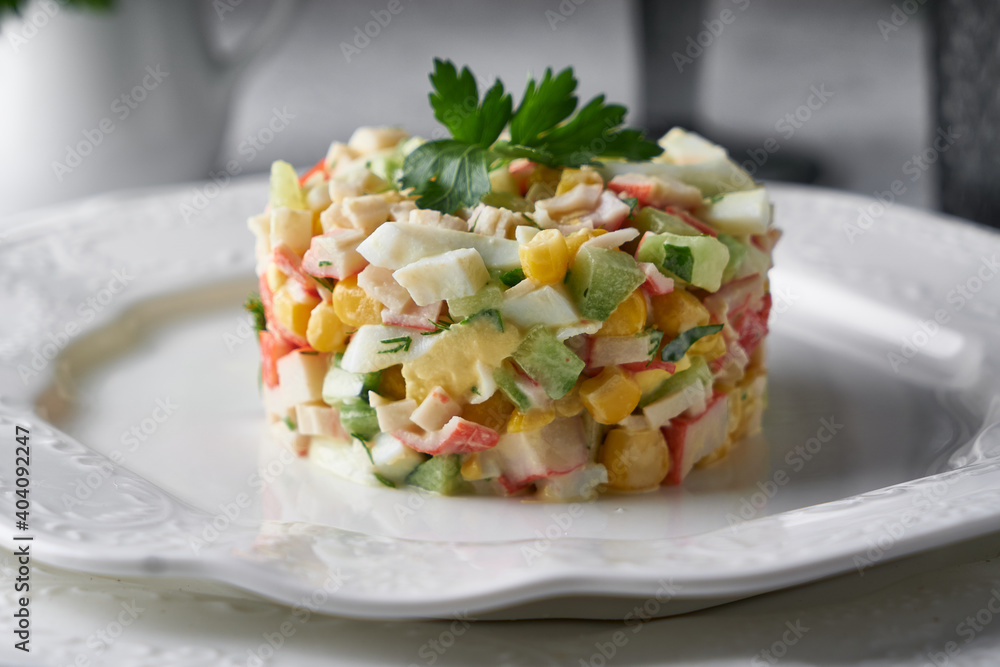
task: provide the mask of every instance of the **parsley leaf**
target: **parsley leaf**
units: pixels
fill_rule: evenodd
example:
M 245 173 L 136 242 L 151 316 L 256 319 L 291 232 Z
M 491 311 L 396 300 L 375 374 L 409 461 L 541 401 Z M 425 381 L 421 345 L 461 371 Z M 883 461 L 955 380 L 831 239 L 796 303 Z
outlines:
M 570 116 L 576 108 L 578 99 L 573 95 L 577 84 L 571 68 L 565 69 L 553 80 L 552 71 L 549 67 L 540 83 L 529 78 L 524 94 L 510 125 L 511 143 L 526 146 L 536 146 L 542 133 L 556 126 Z
M 502 83 L 498 80 L 486 93 L 480 105 L 477 84 L 471 71 L 466 66 L 459 75 L 451 61 L 434 60 L 435 70 L 430 79 L 435 91 L 428 96 L 437 119 L 448 128 L 455 140 L 487 148 L 496 141 L 511 117 L 512 103 L 510 95 L 505 93 Z
M 460 207 L 473 205 L 490 190 L 489 167 L 491 160 L 490 154 L 486 149 L 454 140 L 439 140 L 426 143 L 411 152 L 405 159 L 402 183 L 405 188 L 414 187 L 414 193 L 420 196 L 417 202 L 418 207 L 434 209 L 451 214 Z
M 499 79 L 480 97 L 475 77 L 466 66 L 459 72 L 452 62 L 436 59 L 430 79 L 434 91 L 428 96 L 436 118 L 451 132 L 452 138 L 425 143 L 406 156 L 400 181 L 403 189 L 410 188 L 419 197 L 416 205 L 448 213 L 478 204 L 490 190 L 489 171 L 521 157 L 554 168 L 599 164 L 600 158 L 620 158 L 630 160 L 648 160 L 663 151 L 656 143 L 645 139 L 643 131 L 622 126 L 627 111 L 623 106 L 605 103 L 604 95 L 597 96 L 577 112 L 576 79 L 570 67 L 555 74 L 548 68 L 540 81 L 529 79 L 517 110 L 513 111 L 512 100 Z M 509 123 L 510 140 L 498 140 Z

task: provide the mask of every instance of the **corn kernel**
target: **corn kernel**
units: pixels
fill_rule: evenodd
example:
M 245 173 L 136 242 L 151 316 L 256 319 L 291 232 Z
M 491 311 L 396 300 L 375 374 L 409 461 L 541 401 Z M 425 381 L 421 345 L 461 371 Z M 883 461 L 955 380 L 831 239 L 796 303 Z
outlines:
M 283 286 L 287 280 L 287 276 L 280 270 L 276 264 L 270 263 L 267 267 L 265 275 L 267 283 L 272 292 L 275 292 Z
M 722 356 L 726 353 L 726 344 L 721 332 L 703 337 L 692 344 L 688 351 L 689 354 L 703 356 L 710 361 L 718 358 Z
M 626 372 L 615 366 L 608 366 L 597 376 L 581 383 L 579 392 L 582 402 L 595 421 L 602 424 L 614 424 L 628 416 L 637 406 L 641 397 L 641 391 L 637 382 Z
M 497 391 L 487 400 L 478 404 L 469 404 L 463 407 L 462 418 L 498 431 L 504 427 L 514 410 L 513 404 L 503 396 L 501 392 Z
M 462 462 L 460 472 L 462 477 L 467 481 L 474 481 L 483 479 L 487 476 L 481 464 L 478 452 L 474 452 L 465 456 Z
M 406 384 L 402 372 L 402 365 L 394 365 L 383 370 L 377 392 L 381 396 L 387 399 L 396 400 L 403 400 L 406 396 Z
M 540 231 L 530 242 L 519 246 L 519 253 L 520 261 L 526 277 L 542 284 L 557 283 L 561 282 L 565 276 L 569 262 L 569 255 L 566 240 L 562 233 L 555 229 Z
M 338 317 L 346 324 L 352 327 L 359 327 L 366 324 L 382 324 L 381 316 L 382 304 L 368 294 L 365 290 L 358 286 L 356 277 L 354 276 L 338 281 L 332 293 L 332 304 Z
M 515 409 L 511 414 L 507 422 L 507 432 L 512 433 L 536 430 L 552 422 L 555 418 L 555 408 L 537 408 L 524 413 Z
M 661 484 L 670 469 L 671 461 L 668 447 L 659 429 L 647 429 L 636 431 L 631 431 L 621 428 L 615 428 L 608 432 L 598 454 L 598 461 L 604 465 L 608 472 L 608 486 L 613 489 L 623 491 L 641 491 L 655 489 Z
M 647 317 L 647 309 L 646 300 L 641 290 L 636 290 L 623 300 L 604 323 L 596 335 L 603 336 L 628 336 L 638 334 L 645 328 Z
M 569 254 L 569 263 L 571 266 L 580 248 L 584 242 L 608 232 L 603 229 L 581 229 L 565 237 Z
M 594 184 L 604 186 L 604 181 L 598 172 L 592 168 L 585 167 L 581 169 L 564 169 L 561 176 L 556 189 L 556 196 L 561 195 L 571 190 L 577 185 L 581 184 L 590 185 Z
M 310 295 L 303 295 L 305 300 L 301 301 L 294 298 L 287 287 L 283 287 L 274 292 L 272 310 L 275 318 L 282 326 L 300 336 L 305 337 L 313 308 L 321 301 L 317 298 Z
M 348 327 L 340 320 L 331 304 L 321 302 L 312 310 L 306 332 L 306 338 L 310 346 L 314 349 L 321 352 L 338 352 L 344 349 L 348 331 Z
M 661 295 L 655 295 L 651 298 L 653 311 L 653 321 L 656 328 L 663 331 L 667 340 L 674 338 L 682 331 L 692 327 L 708 325 L 710 318 L 709 312 L 697 298 L 685 290 L 675 287 L 674 291 Z
M 584 409 L 583 403 L 577 391 L 572 391 L 554 402 L 554 407 L 558 416 L 563 417 L 572 417 L 581 413 Z

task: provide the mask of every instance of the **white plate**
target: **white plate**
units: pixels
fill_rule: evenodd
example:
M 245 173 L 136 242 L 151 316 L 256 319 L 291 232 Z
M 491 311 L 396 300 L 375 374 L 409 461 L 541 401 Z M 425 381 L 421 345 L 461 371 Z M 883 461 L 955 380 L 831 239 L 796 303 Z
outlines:
M 256 389 L 256 345 L 239 306 L 252 280 L 252 242 L 243 220 L 264 204 L 266 188 L 259 179 L 236 182 L 198 202 L 191 187 L 115 196 L 32 215 L 0 243 L 0 431 L 7 460 L 0 467 L 0 536 L 32 535 L 34 557 L 63 566 L 107 574 L 176 574 L 228 582 L 281 601 L 357 617 L 507 616 L 621 617 L 637 607 L 654 616 L 680 612 L 785 587 L 970 537 L 1000 527 L 1000 280 L 995 278 L 1000 236 L 985 229 L 896 206 L 858 227 L 859 213 L 871 200 L 818 189 L 773 187 L 777 224 L 784 229 L 772 282 L 775 301 L 770 339 L 770 401 L 763 438 L 754 438 L 723 463 L 694 473 L 684 486 L 646 495 L 607 497 L 588 505 L 548 505 L 501 498 L 442 498 L 348 483 L 283 454 L 261 437 L 263 421 Z M 14 529 L 14 423 L 31 429 L 30 530 Z M 180 207 L 208 204 L 185 224 Z

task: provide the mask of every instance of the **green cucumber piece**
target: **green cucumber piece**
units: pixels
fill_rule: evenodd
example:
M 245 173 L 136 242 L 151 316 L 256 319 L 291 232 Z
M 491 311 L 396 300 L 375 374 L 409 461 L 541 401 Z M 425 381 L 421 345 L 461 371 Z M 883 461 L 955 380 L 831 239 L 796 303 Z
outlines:
M 586 364 L 543 325 L 537 325 L 530 330 L 512 356 L 514 360 L 527 375 L 541 386 L 550 398 L 557 399 L 569 393 Z
M 529 394 L 522 389 L 519 384 L 517 373 L 506 365 L 502 365 L 494 371 L 493 376 L 497 386 L 510 401 L 514 404 L 517 409 L 523 413 L 529 411 L 534 405 Z
M 583 319 L 605 321 L 623 300 L 645 281 L 645 275 L 631 256 L 621 251 L 596 247 L 584 246 L 579 251 L 567 276 L 566 286 Z
M 680 217 L 652 207 L 643 207 L 635 217 L 634 226 L 643 234 L 648 232 L 658 234 L 667 232 L 680 235 L 693 236 L 699 235 L 703 233 L 687 223 Z
M 359 397 L 351 397 L 339 400 L 336 406 L 339 410 L 341 424 L 346 432 L 367 441 L 380 432 L 376 411 L 367 402 Z
M 334 405 L 345 399 L 361 396 L 367 404 L 367 395 L 369 391 L 377 390 L 381 379 L 381 371 L 366 373 L 353 373 L 343 370 L 340 366 L 343 354 L 338 353 L 334 359 L 334 363 L 330 366 L 324 379 L 322 390 L 322 398 L 328 405 Z
M 732 235 L 724 234 L 719 234 L 718 240 L 724 244 L 729 251 L 729 260 L 723 272 L 722 277 L 723 283 L 728 282 L 741 268 L 748 254 L 748 246 Z
M 707 386 L 711 385 L 713 379 L 711 371 L 707 363 L 703 357 L 697 356 L 692 358 L 690 367 L 671 376 L 646 394 L 641 397 L 638 405 L 640 409 L 682 389 L 696 381 L 700 381 Z
M 723 272 L 728 264 L 730 256 L 728 248 L 724 243 L 709 235 L 685 236 L 667 232 L 660 234 L 651 234 L 644 237 L 636 253 L 636 257 L 639 261 L 653 263 L 665 275 L 678 279 L 711 292 L 717 291 L 722 283 Z
M 461 490 L 464 485 L 464 480 L 460 477 L 461 465 L 460 456 L 456 454 L 435 456 L 417 466 L 406 478 L 405 483 L 444 495 L 452 495 Z
M 503 291 L 497 284 L 489 283 L 472 296 L 455 298 L 447 300 L 449 314 L 456 319 L 468 317 L 482 311 L 491 309 L 498 310 L 503 306 Z

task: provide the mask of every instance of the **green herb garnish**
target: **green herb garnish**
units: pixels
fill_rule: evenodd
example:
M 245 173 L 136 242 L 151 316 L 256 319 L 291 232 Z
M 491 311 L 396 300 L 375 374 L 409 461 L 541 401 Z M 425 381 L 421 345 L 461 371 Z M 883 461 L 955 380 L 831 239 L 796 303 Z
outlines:
M 283 420 L 284 424 L 288 427 L 288 429 L 293 431 L 296 430 L 297 426 L 296 424 L 290 417 L 286 416 Z
M 334 290 L 335 285 L 335 281 L 331 278 L 319 277 L 307 274 L 311 278 L 326 289 L 331 292 Z
M 250 313 L 253 317 L 255 330 L 259 332 L 266 330 L 266 320 L 264 307 L 261 299 L 258 293 L 252 292 L 247 298 L 243 306 L 244 310 Z
M 349 435 L 353 438 L 359 441 L 362 446 L 363 446 L 370 461 L 374 466 L 374 462 L 375 464 L 371 450 L 368 444 L 369 440 L 370 439 L 363 437 L 360 433 L 353 432 Z
M 433 331 L 422 332 L 421 335 L 435 335 L 440 333 L 449 329 L 451 325 L 456 323 L 454 319 L 449 316 L 447 316 L 436 321 L 429 320 L 434 327 Z
M 500 281 L 507 287 L 513 287 L 525 279 L 525 274 L 522 268 L 518 268 L 502 273 L 499 277 Z
M 395 353 L 403 351 L 409 351 L 413 339 L 407 336 L 402 336 L 402 337 L 380 340 L 382 344 L 394 346 L 391 349 L 381 350 L 377 354 L 390 353 Z
M 391 480 L 387 478 L 383 475 L 377 472 L 373 473 L 373 474 L 376 479 L 382 484 L 390 488 L 396 488 L 396 484 Z
M 661 360 L 668 362 L 677 362 L 684 356 L 692 344 L 703 337 L 717 333 L 723 329 L 723 324 L 716 324 L 690 328 L 682 332 L 675 338 L 665 345 L 661 351 Z
M 490 189 L 489 172 L 517 158 L 525 158 L 550 167 L 575 167 L 600 164 L 599 158 L 621 158 L 629 160 L 647 160 L 661 153 L 662 149 L 654 142 L 646 140 L 643 131 L 622 126 L 626 111 L 625 107 L 606 103 L 603 95 L 597 96 L 577 112 L 576 81 L 572 68 L 566 68 L 554 76 L 548 68 L 540 82 L 530 78 L 519 106 L 514 111 L 512 100 L 499 79 L 480 98 L 477 83 L 467 66 L 459 73 L 450 61 L 436 59 L 430 79 L 434 90 L 429 96 L 435 117 L 451 131 L 452 138 L 428 142 L 415 149 L 405 159 L 401 181 L 403 188 L 413 188 L 420 207 L 451 213 L 464 206 L 475 206 Z M 510 140 L 497 140 L 509 123 Z

